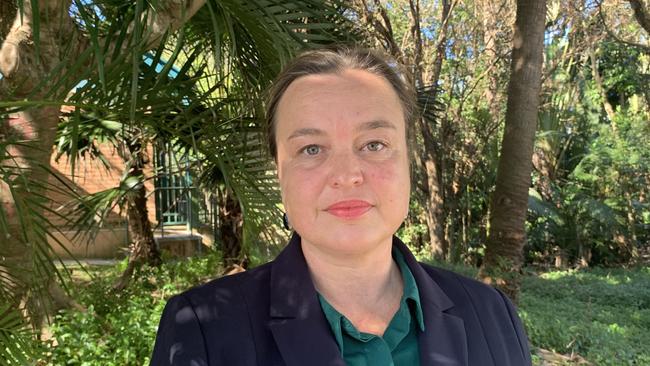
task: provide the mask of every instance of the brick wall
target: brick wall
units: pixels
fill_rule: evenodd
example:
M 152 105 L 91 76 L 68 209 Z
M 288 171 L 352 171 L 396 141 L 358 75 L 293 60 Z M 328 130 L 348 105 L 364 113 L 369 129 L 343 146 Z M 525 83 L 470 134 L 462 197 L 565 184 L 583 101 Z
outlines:
M 109 168 L 97 159 L 80 159 L 75 162 L 75 170 L 71 172 L 71 165 L 67 157 L 63 156 L 56 161 L 54 151 L 51 158 L 51 168 L 54 174 L 49 177 L 48 182 L 53 189 L 48 189 L 48 198 L 51 202 L 51 207 L 56 209 L 69 202 L 72 198 L 68 192 L 72 188 L 77 194 L 84 195 L 98 192 L 118 186 L 124 169 L 124 162 L 115 149 L 111 145 L 105 144 L 100 146 L 100 150 L 107 160 Z M 78 258 L 102 258 L 121 257 L 126 253 L 122 248 L 128 247 L 128 235 L 126 229 L 126 213 L 120 211 L 119 206 L 114 208 L 93 242 L 87 237 L 82 237 L 72 240 L 75 232 L 67 229 L 65 220 L 52 213 L 45 213 L 57 229 L 50 241 L 55 253 L 64 258 L 69 257 L 68 251 Z M 149 178 L 145 183 L 148 196 L 147 204 L 149 220 L 156 226 L 155 213 L 154 183 L 152 178 L 153 172 L 153 149 L 149 146 L 148 151 L 151 162 L 145 172 L 145 177 Z M 64 245 L 65 249 L 61 247 L 60 242 Z
M 70 161 L 65 155 L 55 161 L 56 154 L 52 153 L 51 168 L 65 183 L 61 183 L 54 176 L 50 176 L 49 182 L 52 186 L 60 188 L 66 192 L 65 185 L 72 187 L 79 194 L 86 194 L 95 193 L 118 186 L 124 170 L 124 163 L 115 148 L 108 144 L 104 144 L 99 146 L 109 165 L 108 170 L 98 159 L 78 159 L 75 163 L 75 171 L 71 171 Z M 150 156 L 150 163 L 145 172 L 146 181 L 145 185 L 149 199 L 147 205 L 150 220 L 155 226 L 156 222 L 155 212 L 154 183 L 152 178 L 153 172 L 153 149 L 149 146 L 147 151 Z M 51 191 L 48 196 L 56 207 L 70 200 L 70 197 L 62 193 Z M 119 207 L 115 207 L 109 218 L 109 223 L 116 224 L 124 220 L 126 213 L 120 213 Z M 50 218 L 57 223 L 63 223 L 51 214 Z

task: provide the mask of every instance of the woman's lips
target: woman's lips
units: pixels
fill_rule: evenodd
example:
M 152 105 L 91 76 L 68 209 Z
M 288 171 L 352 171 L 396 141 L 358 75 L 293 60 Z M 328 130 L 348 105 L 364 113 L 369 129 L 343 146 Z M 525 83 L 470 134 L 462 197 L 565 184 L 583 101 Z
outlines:
M 365 201 L 361 200 L 347 200 L 345 201 L 340 201 L 330 206 L 325 210 L 329 213 L 340 218 L 344 218 L 348 219 L 355 218 L 362 216 L 366 212 L 372 208 L 371 204 Z

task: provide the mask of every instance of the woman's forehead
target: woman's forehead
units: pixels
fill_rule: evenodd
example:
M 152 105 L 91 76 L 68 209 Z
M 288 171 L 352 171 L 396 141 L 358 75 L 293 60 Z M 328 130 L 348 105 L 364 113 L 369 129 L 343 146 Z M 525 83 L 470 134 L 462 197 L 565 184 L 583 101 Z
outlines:
M 345 72 L 334 74 L 310 75 L 296 79 L 287 89 L 279 103 L 277 113 L 278 133 L 283 132 L 293 134 L 298 128 L 307 133 L 324 125 L 332 125 L 341 120 L 354 125 L 349 127 L 356 130 L 384 128 L 394 128 L 399 129 L 404 124 L 402 107 L 399 98 L 389 83 L 381 77 L 362 70 L 346 70 Z M 282 131 L 284 127 L 293 131 Z
M 292 82 L 287 88 L 285 94 L 290 93 L 291 90 L 300 90 L 301 92 L 313 90 L 357 89 L 368 88 L 376 90 L 380 92 L 391 92 L 397 96 L 391 84 L 383 77 L 365 70 L 353 69 L 347 69 L 334 73 L 312 74 L 299 77 Z

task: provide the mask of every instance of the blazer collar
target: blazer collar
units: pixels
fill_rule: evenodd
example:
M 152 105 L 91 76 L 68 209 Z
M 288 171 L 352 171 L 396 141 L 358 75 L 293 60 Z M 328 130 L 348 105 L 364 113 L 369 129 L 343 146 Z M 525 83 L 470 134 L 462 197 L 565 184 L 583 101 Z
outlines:
M 269 326 L 281 354 L 287 366 L 302 366 L 306 365 L 323 366 L 346 366 L 322 310 L 302 251 L 298 234 L 294 233 L 288 245 L 276 258 L 271 269 L 270 321 Z
M 455 306 L 452 301 L 419 263 L 403 242 L 394 236 L 393 245 L 401 251 L 407 264 L 413 275 L 418 286 L 423 313 L 425 330 L 419 334 L 418 338 L 421 366 L 467 366 L 468 360 L 467 340 L 463 319 L 445 312 Z
M 278 256 L 272 265 L 271 276 L 270 314 L 271 318 L 269 326 L 281 354 L 288 366 L 312 365 L 317 366 L 344 366 L 345 364 L 320 305 L 301 247 L 299 234 L 294 233 L 288 245 Z M 448 366 L 467 366 L 467 346 L 463 320 L 444 312 L 455 305 L 417 261 L 407 248 L 398 238 L 394 237 L 393 243 L 401 252 L 418 285 L 424 318 L 425 331 L 419 334 L 418 338 L 421 366 L 443 365 Z

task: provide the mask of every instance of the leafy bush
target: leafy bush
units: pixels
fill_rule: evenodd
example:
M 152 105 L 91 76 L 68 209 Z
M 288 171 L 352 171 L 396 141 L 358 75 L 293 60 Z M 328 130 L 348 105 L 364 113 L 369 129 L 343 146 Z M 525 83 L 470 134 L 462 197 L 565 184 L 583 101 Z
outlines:
M 213 252 L 205 256 L 166 263 L 160 268 L 144 268 L 135 274 L 135 279 L 123 293 L 112 291 L 112 285 L 120 274 L 120 265 L 107 269 L 93 269 L 94 275 L 92 281 L 79 285 L 75 292 L 78 301 L 86 307 L 85 313 L 72 310 L 62 312 L 56 317 L 51 329 L 54 341 L 50 345 L 46 358 L 48 364 L 54 365 L 113 366 L 148 365 L 160 316 L 167 299 L 172 295 L 200 283 L 215 277 L 221 272 L 219 256 Z

